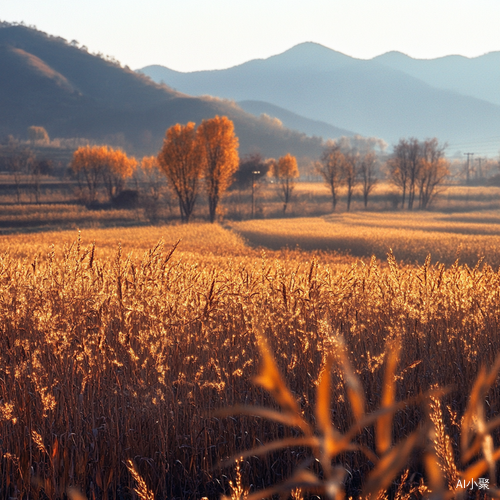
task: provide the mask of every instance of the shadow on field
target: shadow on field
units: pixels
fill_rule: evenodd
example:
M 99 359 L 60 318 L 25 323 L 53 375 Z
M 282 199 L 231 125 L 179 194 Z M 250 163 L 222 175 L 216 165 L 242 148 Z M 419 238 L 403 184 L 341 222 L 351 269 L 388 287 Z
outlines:
M 319 237 L 315 235 L 314 238 L 305 236 L 289 235 L 264 234 L 256 231 L 238 229 L 236 232 L 243 237 L 249 246 L 255 248 L 264 247 L 271 250 L 294 249 L 298 249 L 306 251 L 322 251 L 344 253 L 356 257 L 365 257 L 369 258 L 373 255 L 380 259 L 387 259 L 388 247 L 386 252 L 379 250 L 371 243 L 364 238 L 357 238 L 352 235 L 345 237 L 333 237 L 331 236 Z

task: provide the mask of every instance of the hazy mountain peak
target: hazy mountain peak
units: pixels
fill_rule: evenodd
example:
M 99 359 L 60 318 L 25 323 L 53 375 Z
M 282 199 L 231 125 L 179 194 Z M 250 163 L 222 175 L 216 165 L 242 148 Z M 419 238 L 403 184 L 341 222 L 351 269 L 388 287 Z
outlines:
M 268 65 L 283 69 L 287 68 L 292 69 L 296 68 L 305 69 L 325 69 L 330 67 L 348 64 L 356 59 L 314 42 L 303 42 L 289 49 L 284 52 L 270 57 L 263 61 Z
M 396 62 L 397 61 L 404 61 L 410 59 L 415 59 L 410 56 L 402 52 L 398 51 L 390 51 L 375 57 L 371 59 L 376 60 L 389 60 L 389 59 Z

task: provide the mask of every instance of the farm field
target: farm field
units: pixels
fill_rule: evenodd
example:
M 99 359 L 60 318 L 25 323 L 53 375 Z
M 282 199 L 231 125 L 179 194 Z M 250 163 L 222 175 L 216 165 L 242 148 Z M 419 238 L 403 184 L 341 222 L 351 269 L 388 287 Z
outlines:
M 18 204 L 15 194 L 0 194 L 0 234 L 56 229 L 58 230 L 126 226 L 148 226 L 152 224 L 172 224 L 180 221 L 178 203 L 175 196 L 164 185 L 160 198 L 154 207 L 154 214 L 146 196 L 139 197 L 138 203 L 132 208 L 114 206 L 103 198 L 94 208 L 87 207 L 76 199 L 75 188 L 65 191 L 44 191 L 42 183 L 38 204 L 34 200 L 33 192 L 24 189 Z M 285 214 L 275 185 L 263 181 L 255 184 L 255 220 L 276 219 L 286 217 L 312 217 L 347 214 L 343 191 L 333 215 L 332 212 L 331 194 L 322 182 L 298 182 Z M 444 187 L 431 206 L 431 212 L 414 212 L 407 217 L 418 221 L 418 214 L 448 215 L 452 217 L 476 212 L 475 218 L 480 219 L 484 213 L 486 217 L 500 210 L 500 188 L 493 186 L 468 186 L 450 185 Z M 355 192 L 352 202 L 352 214 L 373 213 L 374 220 L 381 214 L 385 217 L 407 218 L 406 212 L 400 210 L 400 196 L 389 182 L 376 183 L 365 210 L 361 194 Z M 252 197 L 251 188 L 230 190 L 225 195 L 220 207 L 219 222 L 248 221 L 251 217 Z M 202 191 L 193 212 L 193 221 L 206 222 L 208 218 L 208 203 Z
M 499 352 L 500 283 L 497 233 L 500 218 L 493 212 L 459 214 L 395 214 L 355 213 L 313 218 L 232 222 L 226 226 L 205 224 L 90 229 L 0 236 L 0 448 L 0 498 L 62 498 L 67 492 L 78 491 L 88 498 L 218 498 L 222 494 L 237 497 L 229 482 L 237 483 L 233 457 L 244 456 L 240 464 L 240 485 L 254 493 L 292 478 L 298 469 L 303 489 L 293 492 L 300 499 L 316 474 L 315 492 L 324 493 L 324 477 L 352 498 L 421 498 L 432 490 L 438 498 L 463 493 L 457 483 L 473 475 L 495 485 L 500 397 L 494 364 Z M 278 423 L 263 417 L 265 410 L 231 411 L 237 405 L 281 409 Z M 257 451 L 260 445 L 306 436 L 299 446 Z M 425 261 L 426 249 L 441 252 L 440 265 Z M 306 461 L 320 450 L 330 450 L 327 462 Z M 271 356 L 283 374 L 287 390 L 272 367 Z M 311 471 L 305 483 L 301 466 Z M 461 246 L 460 260 L 455 264 L 456 248 Z M 369 417 L 381 407 L 386 411 Z M 479 255 L 486 261 L 476 266 Z
M 285 247 L 306 250 L 336 251 L 360 258 L 369 258 L 372 254 L 384 261 L 390 248 L 397 260 L 412 263 L 422 264 L 430 253 L 433 262 L 439 262 L 450 265 L 457 260 L 474 267 L 482 257 L 491 265 L 496 267 L 500 266 L 500 216 L 498 212 L 489 211 L 446 214 L 435 212 L 406 213 L 374 212 L 358 212 L 335 214 L 312 218 L 277 219 L 230 222 L 228 226 L 241 235 L 254 247 L 260 246 L 277 249 Z

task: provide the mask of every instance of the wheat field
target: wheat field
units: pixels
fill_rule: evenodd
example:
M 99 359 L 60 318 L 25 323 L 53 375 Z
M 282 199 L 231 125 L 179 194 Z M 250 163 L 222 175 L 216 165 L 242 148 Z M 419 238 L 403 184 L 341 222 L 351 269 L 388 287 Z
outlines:
M 78 494 L 90 498 L 214 499 L 224 495 L 234 498 L 292 491 L 293 499 L 316 493 L 326 498 L 420 498 L 434 493 L 434 499 L 485 493 L 457 488 L 458 480 L 489 478 L 489 495 L 495 494 L 500 393 L 496 384 L 500 303 L 500 274 L 488 262 L 469 267 L 466 263 L 407 265 L 390 253 L 382 260 L 299 250 L 264 250 L 247 245 L 240 226 L 235 232 L 218 225 L 184 226 L 75 231 L 0 237 L 0 498 L 63 498 Z M 454 220 L 460 229 L 474 222 Z M 242 456 L 234 476 L 234 459 Z M 429 229 L 439 222 L 427 219 Z

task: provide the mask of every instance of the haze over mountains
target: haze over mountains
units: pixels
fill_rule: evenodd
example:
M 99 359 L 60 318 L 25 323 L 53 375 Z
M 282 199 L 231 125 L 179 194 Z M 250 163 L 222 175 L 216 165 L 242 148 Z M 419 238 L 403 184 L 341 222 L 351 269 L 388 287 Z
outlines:
M 391 52 L 370 60 L 355 59 L 315 43 L 308 42 L 296 46 L 281 54 L 262 60 L 255 60 L 224 70 L 183 73 L 160 66 L 149 66 L 139 70 L 158 82 L 162 81 L 180 91 L 193 95 L 213 95 L 243 102 L 242 106 L 256 114 L 275 106 L 309 119 L 369 136 L 378 136 L 392 144 L 402 137 L 414 136 L 421 139 L 435 136 L 441 141 L 456 145 L 489 139 L 500 134 L 500 52 L 494 52 L 472 59 L 459 56 L 452 56 L 431 60 L 416 60 L 398 52 Z
M 265 156 L 279 156 L 289 152 L 298 156 L 318 157 L 323 149 L 320 138 L 311 138 L 285 128 L 277 121 L 253 116 L 231 103 L 219 99 L 192 97 L 158 84 L 117 63 L 92 54 L 72 43 L 30 28 L 0 22 L 0 139 L 4 139 L 10 134 L 26 139 L 27 128 L 32 125 L 44 126 L 51 137 L 71 138 L 82 137 L 121 146 L 135 154 L 157 154 L 167 128 L 176 123 L 197 122 L 217 115 L 225 115 L 233 120 L 240 143 L 240 155 L 259 151 Z

